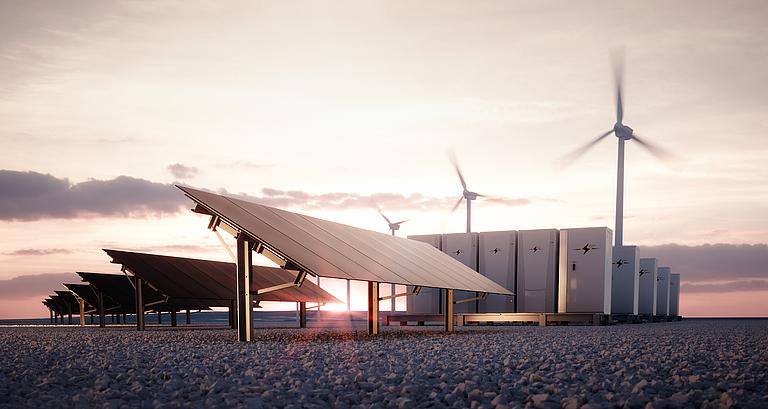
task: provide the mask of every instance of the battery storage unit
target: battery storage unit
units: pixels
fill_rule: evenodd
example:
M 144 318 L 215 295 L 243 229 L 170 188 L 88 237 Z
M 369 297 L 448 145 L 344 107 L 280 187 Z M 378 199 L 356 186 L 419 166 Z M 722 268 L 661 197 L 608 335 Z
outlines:
M 515 293 L 515 282 L 517 231 L 497 231 L 495 232 L 482 232 L 478 234 L 478 272 L 511 291 Z M 515 301 L 514 297 L 493 294 L 489 294 L 483 299 L 479 301 L 479 312 L 515 312 Z
M 600 313 L 611 314 L 612 268 L 612 230 L 606 227 L 595 227 L 593 228 L 582 228 L 564 229 L 560 231 L 558 311 L 562 313 Z
M 629 314 L 638 315 L 639 269 L 639 263 L 638 250 L 637 246 L 614 246 L 612 254 L 612 275 L 611 314 Z
M 453 233 L 451 234 L 443 234 L 441 240 L 441 250 L 453 258 L 475 271 L 478 271 L 478 233 Z M 473 313 L 478 312 L 479 306 L 479 302 L 475 300 L 454 305 L 454 313 Z M 470 298 L 477 297 L 479 294 L 467 291 L 454 291 L 454 298 L 455 302 Z
M 668 267 L 658 267 L 657 284 L 657 294 L 656 315 L 664 316 L 669 314 L 669 301 L 670 279 L 671 269 Z
M 542 230 L 524 230 L 518 231 L 517 250 L 516 294 L 517 312 L 557 313 L 558 269 L 559 244 L 558 237 L 559 231 L 555 229 L 544 229 Z
M 655 258 L 640 258 L 639 283 L 638 313 L 645 315 L 654 315 L 656 311 L 657 283 L 657 278 L 658 260 Z
M 669 316 L 679 316 L 679 307 L 680 285 L 680 274 L 676 273 L 671 273 L 670 276 L 669 303 Z
M 406 297 L 406 314 L 436 314 L 441 313 L 441 295 L 442 289 L 434 288 L 422 288 L 418 295 Z M 432 234 L 430 235 L 417 235 L 407 236 L 408 239 L 424 242 L 431 245 L 437 249 L 441 249 L 441 234 Z M 406 291 L 412 292 L 414 287 L 408 286 Z

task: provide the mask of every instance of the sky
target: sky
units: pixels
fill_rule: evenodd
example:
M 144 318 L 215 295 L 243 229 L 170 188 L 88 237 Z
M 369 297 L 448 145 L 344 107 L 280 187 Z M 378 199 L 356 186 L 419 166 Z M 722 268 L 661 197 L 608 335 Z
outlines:
M 254 201 L 368 229 L 386 231 L 387 226 L 370 203 L 374 200 L 391 219 L 408 219 L 399 235 L 464 231 L 464 206 L 449 214 L 462 189 L 447 157 L 454 150 L 471 190 L 498 198 L 473 202 L 473 231 L 614 226 L 617 138 L 610 137 L 564 168 L 563 155 L 610 129 L 616 120 L 611 55 L 621 49 L 625 57 L 624 122 L 643 138 L 673 153 L 671 161 L 660 161 L 634 142 L 627 142 L 624 243 L 640 245 L 640 257 L 657 257 L 682 275 L 681 314 L 692 316 L 768 316 L 768 29 L 764 22 L 768 4 L 758 1 L 650 1 L 388 2 L 30 1 L 0 1 L 0 318 L 48 316 L 40 300 L 64 281 L 78 281 L 74 271 L 120 272 L 100 249 L 113 248 L 228 261 L 228 255 L 207 228 L 205 217 L 188 212 L 192 204 L 171 185 L 176 183 L 249 197 Z

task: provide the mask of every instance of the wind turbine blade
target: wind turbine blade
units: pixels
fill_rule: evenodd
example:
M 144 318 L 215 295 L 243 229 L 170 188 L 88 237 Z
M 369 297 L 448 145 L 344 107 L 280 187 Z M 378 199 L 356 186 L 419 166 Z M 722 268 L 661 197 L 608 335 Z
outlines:
M 674 154 L 659 146 L 651 143 L 639 137 L 635 134 L 631 138 L 642 146 L 652 154 L 661 160 L 668 161 L 672 160 L 675 156 Z
M 620 50 L 613 53 L 613 68 L 615 84 L 616 88 L 617 100 L 616 104 L 617 114 L 617 123 L 622 123 L 623 119 L 623 100 L 622 96 L 623 78 L 623 70 L 624 72 L 623 63 L 624 59 L 623 50 Z
M 467 190 L 467 186 L 466 182 L 458 165 L 458 162 L 455 154 L 452 150 L 449 155 L 452 164 L 460 180 L 462 186 L 464 190 Z
M 396 225 L 400 225 L 406 222 L 410 221 L 410 219 L 407 219 L 394 223 Z
M 385 216 L 381 210 L 378 210 L 379 213 L 384 219 L 388 224 L 391 224 L 391 221 Z
M 577 159 L 585 153 L 604 138 L 613 133 L 613 130 L 609 130 L 599 136 L 588 143 L 574 150 L 568 154 L 562 157 L 558 162 L 560 167 L 564 168 L 569 166 L 573 161 Z
M 454 213 L 458 207 L 464 199 L 463 197 L 459 197 L 457 201 L 449 213 L 449 215 Z

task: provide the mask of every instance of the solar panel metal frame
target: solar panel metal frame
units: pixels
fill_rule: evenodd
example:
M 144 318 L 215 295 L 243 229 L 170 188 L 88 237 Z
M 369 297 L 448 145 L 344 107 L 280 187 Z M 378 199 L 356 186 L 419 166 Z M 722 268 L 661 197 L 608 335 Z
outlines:
M 316 276 L 423 287 L 444 288 L 507 295 L 514 295 L 509 290 L 445 255 L 428 244 L 311 217 L 250 202 L 177 185 L 186 195 L 209 214 L 217 217 L 236 230 L 249 236 L 280 257 L 306 272 Z

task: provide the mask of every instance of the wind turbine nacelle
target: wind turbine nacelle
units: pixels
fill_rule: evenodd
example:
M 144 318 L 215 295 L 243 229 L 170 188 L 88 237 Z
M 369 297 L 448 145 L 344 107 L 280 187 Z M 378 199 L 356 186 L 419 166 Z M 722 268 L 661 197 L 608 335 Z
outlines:
M 630 127 L 620 123 L 616 123 L 614 126 L 614 132 L 617 137 L 622 139 L 627 140 L 631 139 L 633 134 L 633 129 Z
M 390 229 L 395 231 L 399 230 L 400 226 L 400 224 L 394 223 L 389 225 Z
M 468 200 L 476 200 L 478 196 L 477 193 L 468 191 L 464 191 L 463 194 L 464 198 Z

